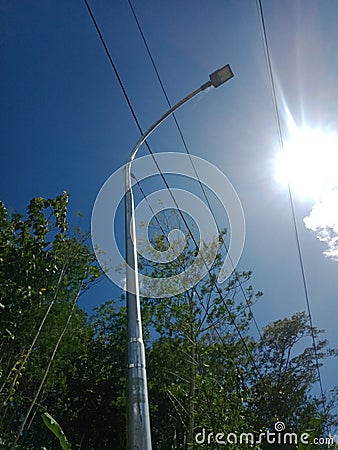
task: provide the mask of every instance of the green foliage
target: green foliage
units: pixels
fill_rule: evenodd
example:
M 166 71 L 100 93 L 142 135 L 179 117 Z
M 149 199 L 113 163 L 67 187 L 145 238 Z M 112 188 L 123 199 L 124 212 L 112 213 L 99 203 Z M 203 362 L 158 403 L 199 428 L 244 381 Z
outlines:
M 86 244 L 87 236 L 79 231 L 71 236 L 68 230 L 67 215 L 68 196 L 65 192 L 54 199 L 35 198 L 31 200 L 25 217 L 17 212 L 9 216 L 4 205 L 0 201 L 0 299 L 2 311 L 0 317 L 0 435 L 6 442 L 17 441 L 20 437 L 19 428 L 28 426 L 33 419 L 41 402 L 55 411 L 62 406 L 62 393 L 65 387 L 65 372 L 71 370 L 72 363 L 83 350 L 90 335 L 85 313 L 76 306 L 77 297 L 101 274 L 97 267 L 94 256 Z M 25 441 L 40 441 L 39 433 L 43 442 L 44 430 L 36 426 L 25 433 Z M 55 357 L 53 354 L 62 331 L 69 322 Z M 42 381 L 41 392 L 37 391 Z M 37 394 L 37 401 L 33 400 Z
M 90 345 L 85 354 L 73 362 L 72 372 L 67 372 L 67 401 L 65 407 L 74 413 L 71 422 L 67 427 L 67 433 L 71 438 L 73 442 L 82 442 L 83 448 L 105 450 L 125 448 L 125 419 L 126 401 L 125 397 L 126 375 L 126 313 L 125 308 L 117 309 L 113 301 L 109 301 L 94 310 L 94 314 L 90 320 L 91 329 L 93 333 Z
M 310 418 L 319 415 L 327 426 L 334 423 L 333 416 L 329 414 L 323 417 L 322 401 L 311 393 L 318 376 L 312 341 L 312 334 L 316 337 L 318 361 L 330 356 L 335 356 L 338 352 L 326 348 L 328 342 L 319 339 L 320 331 L 309 326 L 305 313 L 297 313 L 289 319 L 281 320 L 266 326 L 258 343 L 248 336 L 252 317 L 251 306 L 263 295 L 247 285 L 251 272 L 234 273 L 220 291 L 216 284 L 217 275 L 224 257 L 219 252 L 209 273 L 193 290 L 168 298 L 142 300 L 144 314 L 150 321 L 157 334 L 150 347 L 147 354 L 149 389 L 154 446 L 160 449 L 192 447 L 196 430 L 203 428 L 213 433 L 252 432 L 257 435 L 262 430 L 272 428 L 277 420 L 283 420 L 289 432 L 300 432 L 309 422 Z M 184 253 L 169 263 L 155 266 L 141 259 L 141 268 L 147 275 L 165 278 L 179 273 L 191 265 L 197 255 L 187 233 L 187 243 Z M 181 220 L 168 212 L 162 221 L 161 233 L 152 235 L 153 246 L 158 250 L 167 250 L 169 244 L 166 239 L 171 227 L 183 229 L 177 222 Z M 246 295 L 241 304 L 237 298 L 242 288 Z M 264 449 L 270 446 L 263 443 L 260 448 Z M 224 233 L 219 240 L 226 239 Z M 165 411 L 160 407 L 166 403 Z M 292 445 L 282 447 L 292 449 Z
M 45 447 L 52 450 L 71 447 L 65 436 L 69 436 L 74 448 L 107 450 L 125 448 L 127 314 L 125 306 L 110 299 L 97 308 L 89 319 L 76 303 L 78 296 L 100 277 L 101 272 L 81 230 L 70 235 L 66 212 L 68 198 L 65 193 L 55 199 L 32 199 L 25 217 L 17 213 L 10 216 L 0 202 L 0 441 L 4 448 L 30 450 Z M 224 257 L 220 249 L 209 274 L 192 289 L 173 297 L 160 299 L 142 298 L 142 319 L 145 339 L 153 447 L 159 450 L 186 450 L 194 448 L 194 436 L 203 428 L 209 433 L 253 433 L 256 437 L 261 431 L 272 429 L 277 420 L 284 421 L 287 431 L 300 433 L 311 428 L 314 436 L 323 435 L 326 427 L 335 423 L 335 416 L 330 411 L 337 403 L 335 394 L 326 404 L 328 413 L 324 418 L 321 401 L 312 394 L 312 387 L 317 381 L 317 371 L 311 337 L 316 336 L 318 361 L 337 354 L 329 349 L 319 330 L 311 328 L 304 312 L 268 325 L 262 331 L 262 337 L 257 342 L 250 336 L 251 308 L 262 295 L 249 284 L 251 272 L 236 272 L 220 287 L 214 286 Z M 140 259 L 141 270 L 150 276 L 167 277 L 184 271 L 196 259 L 196 250 L 189 239 L 182 255 L 167 264 L 156 264 Z M 150 236 L 159 251 L 168 249 L 167 233 L 178 216 L 168 215 L 163 221 L 165 230 L 156 230 Z M 259 445 L 242 444 L 241 448 L 264 450 L 272 447 L 263 443 Z M 314 417 L 321 418 L 320 431 L 310 420 Z M 204 443 L 197 448 L 218 448 L 216 443 Z M 274 449 L 295 450 L 294 445 L 279 447 L 275 444 Z M 52 417 L 61 418 L 64 433 Z M 228 444 L 228 449 L 238 449 L 238 444 Z M 42 414 L 47 427 L 38 418 Z M 244 290 L 245 299 L 237 295 Z
M 327 341 L 318 339 L 322 331 L 310 327 L 306 313 L 295 313 L 291 318 L 276 321 L 266 326 L 263 330 L 262 338 L 255 346 L 255 369 L 260 374 L 252 373 L 251 378 L 251 388 L 252 396 L 249 404 L 254 413 L 254 425 L 256 429 L 263 426 L 272 426 L 277 421 L 281 421 L 285 424 L 287 432 L 294 432 L 299 435 L 307 428 L 309 423 L 315 424 L 313 417 L 318 417 L 317 422 L 322 424 L 321 430 L 316 429 L 318 438 L 325 429 L 335 424 L 336 419 L 330 411 L 328 403 L 326 403 L 326 414 L 324 414 L 323 400 L 312 393 L 312 387 L 318 382 L 318 374 L 316 358 L 313 345 L 312 335 L 316 341 L 318 363 L 324 358 L 337 355 L 336 351 L 326 348 Z M 293 445 L 285 446 L 275 444 L 276 448 L 295 449 Z M 262 449 L 270 447 L 266 445 Z
M 318 437 L 320 433 L 322 420 L 319 418 L 312 418 L 310 421 L 310 428 L 303 431 L 308 434 L 308 439 L 309 443 L 307 444 L 303 443 L 299 443 L 298 448 L 298 450 L 311 450 L 313 447 L 312 441 L 313 443 L 314 438 Z
M 201 427 L 215 433 L 237 430 L 249 432 L 251 426 L 246 419 L 247 410 L 245 406 L 248 401 L 248 393 L 241 377 L 247 363 L 246 347 L 252 345 L 246 335 L 249 328 L 250 312 L 249 308 L 261 294 L 255 294 L 251 286 L 245 287 L 246 297 L 245 305 L 235 299 L 240 285 L 244 287 L 250 277 L 250 273 L 235 273 L 221 289 L 217 286 L 217 274 L 223 263 L 222 253 L 218 253 L 210 271 L 197 286 L 183 293 L 169 298 L 151 299 L 142 299 L 143 314 L 157 333 L 148 348 L 147 359 L 153 442 L 154 447 L 163 450 L 174 448 L 192 448 L 194 444 L 194 436 Z M 192 265 L 196 257 L 196 249 L 187 232 L 187 243 L 184 252 L 177 258 L 169 263 L 153 265 L 142 258 L 140 262 L 141 268 L 148 276 L 167 278 L 180 273 Z M 183 229 L 179 217 L 170 211 L 160 220 L 163 225 L 161 234 L 154 233 L 151 238 L 154 249 L 162 251 L 167 249 L 168 243 L 163 233 L 167 235 L 172 227 Z M 217 246 L 218 242 L 214 241 L 209 247 Z M 224 232 L 220 239 L 224 239 Z
M 46 412 L 45 411 L 42 415 L 42 417 L 43 421 L 48 429 L 58 438 L 62 449 L 65 450 L 71 450 L 71 445 L 67 439 L 61 427 L 58 423 L 51 415 Z

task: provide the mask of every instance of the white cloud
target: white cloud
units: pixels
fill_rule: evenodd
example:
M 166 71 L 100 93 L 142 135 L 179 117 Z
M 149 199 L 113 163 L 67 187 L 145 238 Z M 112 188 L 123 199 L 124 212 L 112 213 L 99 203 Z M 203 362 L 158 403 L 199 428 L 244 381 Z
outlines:
M 322 253 L 326 256 L 338 262 L 338 190 L 334 190 L 329 194 L 319 203 L 313 206 L 310 215 L 304 218 L 305 227 L 316 233 L 318 239 L 327 244 L 327 249 Z

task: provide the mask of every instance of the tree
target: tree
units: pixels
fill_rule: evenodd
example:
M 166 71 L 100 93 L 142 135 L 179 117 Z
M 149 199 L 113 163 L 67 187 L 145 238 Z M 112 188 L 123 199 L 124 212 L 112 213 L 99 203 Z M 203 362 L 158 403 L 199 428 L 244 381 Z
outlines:
M 155 447 L 161 449 L 188 449 L 194 447 L 194 438 L 198 429 L 205 428 L 215 435 L 219 432 L 230 433 L 252 433 L 257 439 L 260 431 L 274 426 L 276 420 L 284 420 L 288 430 L 300 433 L 307 429 L 313 417 L 321 417 L 323 429 L 335 421 L 334 415 L 322 414 L 321 399 L 313 395 L 313 388 L 318 379 L 317 361 L 338 354 L 335 350 L 327 349 L 325 340 L 317 341 L 320 333 L 317 329 L 311 328 L 305 313 L 298 313 L 290 318 L 267 325 L 259 342 L 255 342 L 249 335 L 250 323 L 252 319 L 251 305 L 261 296 L 260 292 L 255 293 L 251 286 L 245 287 L 250 279 L 251 272 L 234 273 L 221 288 L 216 283 L 216 277 L 225 256 L 226 246 L 220 245 L 213 266 L 201 282 L 183 293 L 166 298 L 142 300 L 144 314 L 157 334 L 148 344 L 147 357 L 152 430 Z M 186 236 L 186 245 L 183 252 L 175 259 L 167 263 L 154 264 L 141 258 L 140 265 L 144 272 L 153 277 L 166 278 L 186 270 L 196 258 L 195 236 L 190 234 L 177 214 L 166 211 L 150 237 L 154 251 L 166 251 L 175 244 L 166 240 L 171 228 L 184 229 Z M 315 354 L 313 345 L 301 349 L 302 341 L 313 336 L 317 342 Z M 241 448 L 252 448 L 251 442 L 241 443 Z M 222 245 L 225 237 L 224 231 L 219 238 Z M 238 443 L 232 443 L 228 448 L 238 448 Z M 241 303 L 237 297 L 238 293 L 244 294 Z M 256 447 L 266 448 L 263 442 Z M 337 404 L 333 395 L 331 404 Z
M 142 299 L 143 315 L 147 317 L 156 333 L 156 337 L 149 342 L 147 356 L 151 418 L 154 446 L 159 449 L 188 449 L 194 447 L 196 431 L 203 426 L 213 432 L 247 429 L 243 414 L 245 407 L 247 391 L 242 376 L 248 356 L 250 341 L 247 336 L 251 314 L 251 305 L 262 293 L 255 294 L 251 286 L 243 288 L 251 276 L 249 272 L 239 273 L 235 271 L 224 286 L 220 287 L 216 284 L 217 274 L 223 262 L 223 256 L 220 250 L 224 241 L 225 231 L 213 242 L 207 245 L 211 254 L 216 249 L 214 263 L 203 280 L 192 288 L 174 296 L 155 299 L 151 298 Z M 185 231 L 186 245 L 183 252 L 175 259 L 167 263 L 153 264 L 141 257 L 140 268 L 149 276 L 167 279 L 172 276 L 186 271 L 195 261 L 199 251 L 195 245 L 195 239 L 190 234 L 179 216 L 167 210 L 161 218 L 161 228 L 151 235 L 154 251 L 167 251 L 169 244 L 167 237 L 171 228 L 178 228 Z M 241 287 L 245 293 L 245 302 L 239 302 L 235 296 Z M 171 241 L 170 246 L 176 246 L 175 242 Z
M 59 441 L 44 425 L 41 413 L 56 420 L 73 446 L 86 450 L 124 449 L 125 445 L 127 319 L 125 306 L 111 300 L 96 308 L 91 319 L 77 306 L 77 299 L 101 274 L 82 232 L 70 236 L 66 215 L 67 195 L 63 194 L 55 199 L 32 199 L 26 218 L 18 214 L 9 215 L 0 203 L 0 302 L 1 314 L 0 371 L 0 444 L 9 449 L 59 449 Z M 234 273 L 222 286 L 217 285 L 216 278 L 226 252 L 223 232 L 219 242 L 209 243 L 218 248 L 212 267 L 201 281 L 182 293 L 162 298 L 145 298 L 141 299 L 147 366 L 153 447 L 160 450 L 203 448 L 219 448 L 214 438 L 219 433 L 257 438 L 261 431 L 272 429 L 277 420 L 284 422 L 288 431 L 302 432 L 310 428 L 314 417 L 321 417 L 321 428 L 334 423 L 335 417 L 329 408 L 337 404 L 333 395 L 331 406 L 326 402 L 326 414 L 322 414 L 321 399 L 313 395 L 312 389 L 318 378 L 317 365 L 324 357 L 335 356 L 338 352 L 328 349 L 325 339 L 319 340 L 321 331 L 310 327 L 305 313 L 297 313 L 289 319 L 279 320 L 265 327 L 259 340 L 255 341 L 250 335 L 253 303 L 262 295 L 249 285 L 251 272 Z M 187 237 L 186 244 L 179 256 L 170 262 L 154 264 L 141 258 L 140 269 L 152 277 L 166 277 L 183 272 L 195 261 L 197 254 L 194 240 L 183 227 Z M 181 219 L 167 211 L 163 224 L 150 235 L 155 250 L 168 250 L 169 243 L 166 237 L 174 221 Z M 253 441 L 235 442 L 234 438 L 226 444 L 229 449 L 266 449 L 267 444 Z M 214 437 L 210 442 L 196 443 L 196 437 L 204 431 Z M 312 335 L 318 346 L 316 355 L 312 343 Z M 289 445 L 282 448 L 293 450 L 295 446 Z
M 75 304 L 79 296 L 101 273 L 96 264 L 94 257 L 85 242 L 86 236 L 79 231 L 72 237 L 68 231 L 67 212 L 68 196 L 65 192 L 54 199 L 33 198 L 29 204 L 26 217 L 16 213 L 9 216 L 3 203 L 0 203 L 0 258 L 1 262 L 0 277 L 0 300 L 2 311 L 0 318 L 1 347 L 0 368 L 0 390 L 1 410 L 0 435 L 8 446 L 11 441 L 15 443 L 20 439 L 25 428 L 31 430 L 24 434 L 25 441 L 30 442 L 29 434 L 37 436 L 32 425 L 39 408 L 55 408 L 61 401 L 61 394 L 64 384 L 63 372 L 69 363 L 69 357 L 75 357 L 86 339 L 87 329 L 85 314 Z
M 117 308 L 114 301 L 109 301 L 94 309 L 94 313 L 89 322 L 92 332 L 92 338 L 88 351 L 75 361 L 72 370 L 67 373 L 67 400 L 66 408 L 73 413 L 74 417 L 64 429 L 67 435 L 71 437 L 72 442 L 79 444 L 81 448 L 107 450 L 125 448 L 125 431 L 126 425 L 125 421 L 126 403 L 125 395 L 126 377 L 126 353 L 127 343 L 126 312 L 124 307 Z
M 313 388 L 318 381 L 318 368 L 322 365 L 321 361 L 328 357 L 337 356 L 337 350 L 327 348 L 327 340 L 318 338 L 322 331 L 310 326 L 308 318 L 304 312 L 295 313 L 290 319 L 277 320 L 264 328 L 261 340 L 256 344 L 255 352 L 256 368 L 259 372 L 253 375 L 254 379 L 252 389 L 251 407 L 254 411 L 255 423 L 255 429 L 273 426 L 275 422 L 282 421 L 285 425 L 285 431 L 300 433 L 309 427 L 312 419 L 316 417 L 321 418 L 321 425 L 319 437 L 333 425 L 337 425 L 337 419 L 330 411 L 330 405 L 325 402 L 329 400 L 313 394 Z M 298 447 L 275 444 L 275 448 L 293 449 Z M 316 343 L 316 352 L 313 343 L 313 338 Z

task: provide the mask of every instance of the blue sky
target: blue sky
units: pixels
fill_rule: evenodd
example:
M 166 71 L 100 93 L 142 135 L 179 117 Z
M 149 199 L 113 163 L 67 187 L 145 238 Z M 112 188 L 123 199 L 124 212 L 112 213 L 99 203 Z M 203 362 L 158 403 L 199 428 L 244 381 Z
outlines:
M 135 1 L 134 6 L 170 99 L 174 103 L 207 80 L 209 73 L 229 62 L 236 76 L 225 86 L 201 95 L 179 111 L 177 117 L 191 152 L 212 162 L 230 179 L 243 204 L 247 228 L 246 241 L 239 269 L 255 271 L 252 281 L 255 289 L 264 291 L 264 297 L 254 308 L 255 317 L 260 326 L 306 308 L 290 206 L 287 189 L 276 182 L 273 165 L 280 148 L 275 115 L 256 4 L 254 0 L 201 1 Z M 89 17 L 83 2 L 22 0 L 0 0 L 1 170 L 0 193 L 8 209 L 22 211 L 33 196 L 53 197 L 66 190 L 70 195 L 70 217 L 74 224 L 77 209 L 83 213 L 82 228 L 89 229 L 92 208 L 100 188 L 107 178 L 125 162 L 139 134 Z M 291 117 L 296 125 L 319 129 L 324 133 L 338 133 L 338 87 L 336 78 L 338 71 L 338 8 L 331 0 L 271 0 L 263 1 L 263 5 L 283 135 L 287 139 Z M 166 109 L 166 103 L 137 28 L 127 0 L 92 0 L 90 3 L 142 126 L 147 129 Z M 324 330 L 330 345 L 338 347 L 337 323 L 338 262 L 323 256 L 327 245 L 318 239 L 315 232 L 306 228 L 303 219 L 310 214 L 316 201 L 299 196 L 294 192 L 294 203 L 314 325 Z M 184 151 L 174 123 L 170 119 L 154 133 L 150 141 L 153 151 Z M 81 304 L 88 309 L 121 292 L 107 280 L 83 298 Z M 324 390 L 335 385 L 338 361 L 325 364 L 322 370 Z M 333 164 L 321 156 L 323 170 Z M 148 153 L 144 147 L 139 155 Z

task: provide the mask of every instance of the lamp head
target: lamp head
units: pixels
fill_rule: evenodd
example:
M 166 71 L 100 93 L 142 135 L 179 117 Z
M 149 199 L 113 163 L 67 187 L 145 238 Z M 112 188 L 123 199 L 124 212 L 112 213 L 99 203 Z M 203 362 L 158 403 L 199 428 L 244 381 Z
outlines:
M 211 84 L 215 87 L 217 87 L 221 85 L 233 77 L 234 75 L 231 69 L 229 64 L 228 64 L 223 67 L 210 74 L 210 80 Z

